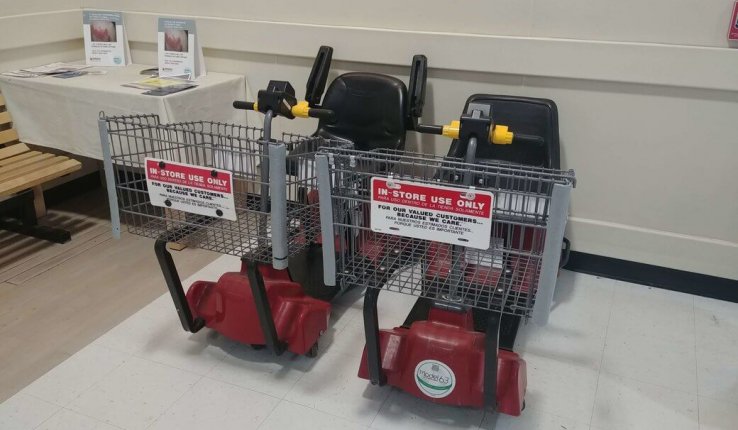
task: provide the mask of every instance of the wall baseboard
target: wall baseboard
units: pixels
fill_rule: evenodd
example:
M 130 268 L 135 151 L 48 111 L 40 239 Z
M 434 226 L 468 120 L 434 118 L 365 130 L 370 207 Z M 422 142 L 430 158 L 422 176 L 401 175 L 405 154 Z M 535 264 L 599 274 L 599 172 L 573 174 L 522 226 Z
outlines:
M 588 274 L 685 293 L 738 303 L 738 280 L 719 277 L 630 261 L 580 252 L 572 251 L 565 269 Z

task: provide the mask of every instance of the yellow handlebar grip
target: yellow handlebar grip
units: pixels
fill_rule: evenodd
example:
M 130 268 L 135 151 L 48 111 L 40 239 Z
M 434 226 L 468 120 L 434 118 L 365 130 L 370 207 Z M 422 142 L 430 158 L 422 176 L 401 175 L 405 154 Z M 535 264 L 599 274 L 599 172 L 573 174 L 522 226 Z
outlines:
M 258 111 L 258 102 L 254 102 L 253 106 L 253 110 L 256 111 Z
M 490 134 L 490 139 L 493 144 L 501 145 L 505 145 L 512 144 L 514 133 L 510 132 L 508 126 L 502 125 L 496 125 L 494 129 Z
M 308 118 L 310 109 L 309 105 L 307 101 L 300 101 L 290 109 L 292 113 L 295 117 Z
M 449 138 L 453 139 L 457 139 L 459 136 L 460 125 L 460 121 L 451 121 L 450 125 L 444 125 L 442 128 L 442 135 Z
M 497 125 L 490 133 L 489 139 L 493 144 L 504 145 L 512 143 L 514 134 L 510 132 L 508 126 L 502 125 Z M 452 139 L 458 139 L 460 131 L 460 121 L 452 121 L 451 123 L 442 127 L 442 135 Z

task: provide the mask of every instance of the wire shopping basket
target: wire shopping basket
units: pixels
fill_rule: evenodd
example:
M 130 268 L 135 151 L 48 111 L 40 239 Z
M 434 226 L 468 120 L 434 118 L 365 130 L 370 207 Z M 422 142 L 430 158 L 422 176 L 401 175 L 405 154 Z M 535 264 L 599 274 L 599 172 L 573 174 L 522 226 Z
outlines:
M 121 220 L 133 234 L 179 243 L 246 258 L 255 262 L 272 263 L 301 251 L 320 237 L 316 176 L 314 166 L 314 157 L 319 148 L 325 146 L 346 146 L 347 142 L 284 133 L 281 140 L 265 141 L 263 129 L 208 121 L 161 124 L 157 115 L 145 115 L 106 117 L 101 115 L 100 130 L 109 184 L 114 184 L 114 192 L 110 193 L 111 205 L 118 205 Z M 193 166 L 211 173 L 231 176 L 234 216 L 229 218 L 220 210 L 209 211 L 207 199 L 221 198 L 203 194 L 197 213 L 178 207 L 167 200 L 165 205 L 155 204 L 150 193 L 151 177 L 147 178 L 145 167 L 152 162 L 163 172 L 171 166 Z M 186 199 L 188 191 L 180 190 Z
M 466 306 L 526 317 L 531 315 L 537 300 L 542 300 L 540 319 L 547 320 L 558 268 L 571 188 L 575 185 L 574 172 L 539 168 L 495 162 L 466 163 L 446 157 L 388 151 L 365 152 L 338 148 L 326 148 L 317 158 L 321 200 L 332 204 L 322 204 L 321 209 L 326 284 L 334 281 L 343 288 L 363 285 L 427 298 L 449 306 Z

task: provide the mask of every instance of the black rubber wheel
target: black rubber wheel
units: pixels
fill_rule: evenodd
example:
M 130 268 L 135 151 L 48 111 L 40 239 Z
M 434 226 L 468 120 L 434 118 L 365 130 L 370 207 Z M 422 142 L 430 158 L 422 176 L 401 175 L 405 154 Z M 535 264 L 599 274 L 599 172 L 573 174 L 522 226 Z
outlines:
M 323 281 L 323 268 L 322 247 L 316 244 L 313 244 L 305 250 L 295 255 L 290 256 L 288 264 L 290 275 L 293 281 L 300 284 L 307 295 L 314 298 L 325 301 L 331 301 L 341 289 L 336 286 L 326 286 Z
M 318 344 L 318 342 L 316 342 L 305 354 L 305 356 L 309 358 L 313 358 L 317 357 L 319 349 Z

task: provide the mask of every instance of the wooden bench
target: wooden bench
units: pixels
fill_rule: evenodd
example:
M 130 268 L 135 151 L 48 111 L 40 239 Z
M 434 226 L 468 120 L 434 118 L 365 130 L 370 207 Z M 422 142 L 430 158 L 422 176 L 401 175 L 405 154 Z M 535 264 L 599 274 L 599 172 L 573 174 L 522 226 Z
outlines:
M 43 152 L 29 148 L 26 144 L 19 142 L 18 132 L 13 128 L 11 114 L 7 111 L 4 97 L 0 93 L 0 200 L 6 198 L 0 202 L 0 229 L 3 229 L 56 242 L 63 243 L 71 239 L 70 232 L 39 225 L 37 219 L 45 215 L 46 210 L 41 186 L 47 182 L 81 169 L 81 162 L 67 157 Z

